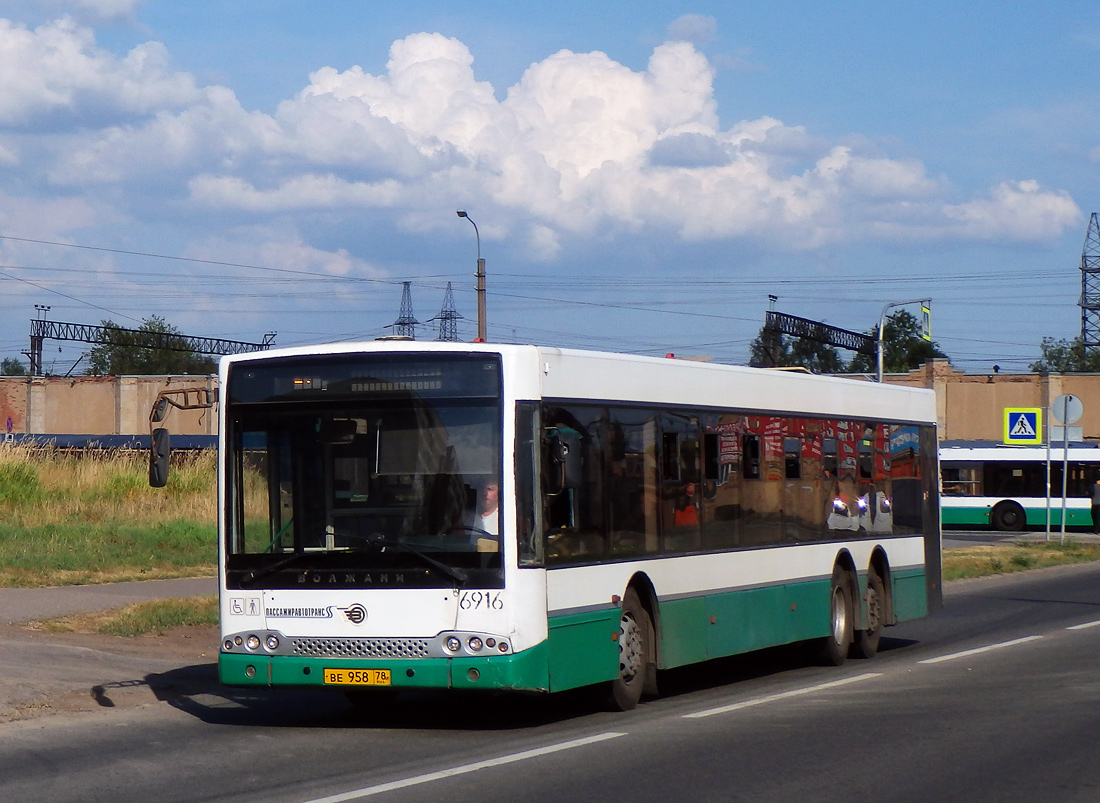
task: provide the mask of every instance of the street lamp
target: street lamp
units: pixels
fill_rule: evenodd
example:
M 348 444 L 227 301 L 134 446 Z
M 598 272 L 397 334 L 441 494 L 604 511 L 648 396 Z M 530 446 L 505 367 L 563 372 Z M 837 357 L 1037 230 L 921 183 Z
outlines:
M 470 218 L 465 210 L 456 210 L 457 215 L 461 218 L 465 218 L 473 225 L 477 242 L 477 268 L 475 274 L 477 281 L 476 289 L 477 295 L 477 335 L 476 342 L 486 342 L 485 270 L 485 260 L 481 258 L 480 249 L 480 238 L 478 228 L 475 222 Z
M 877 361 L 877 380 L 880 384 L 883 380 L 884 366 L 884 328 L 888 310 L 910 304 L 919 303 L 925 308 L 932 302 L 926 298 L 892 303 L 885 305 L 882 310 L 878 327 L 878 334 L 876 343 Z

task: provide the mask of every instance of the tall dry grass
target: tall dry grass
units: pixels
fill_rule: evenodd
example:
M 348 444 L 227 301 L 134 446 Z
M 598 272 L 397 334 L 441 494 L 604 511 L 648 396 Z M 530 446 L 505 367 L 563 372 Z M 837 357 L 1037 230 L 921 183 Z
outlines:
M 51 524 L 124 522 L 129 523 L 181 520 L 214 524 L 216 520 L 216 455 L 212 449 L 194 453 L 173 452 L 169 484 L 161 490 L 148 486 L 148 453 L 129 450 L 88 450 L 78 455 L 53 448 L 18 445 L 0 448 L 0 521 L 7 525 L 23 527 Z
M 196 453 L 174 453 L 169 484 L 157 490 L 148 486 L 148 455 L 124 450 L 90 450 L 78 455 L 54 448 L 22 446 L 0 447 L 0 586 L 42 586 L 212 574 L 216 567 L 216 456 L 213 450 Z

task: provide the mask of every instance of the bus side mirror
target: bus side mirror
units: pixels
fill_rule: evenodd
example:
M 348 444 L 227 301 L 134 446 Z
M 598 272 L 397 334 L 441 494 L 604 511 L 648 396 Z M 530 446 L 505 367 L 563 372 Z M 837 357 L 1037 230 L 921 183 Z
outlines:
M 151 448 L 149 472 L 149 483 L 151 487 L 161 488 L 167 484 L 169 470 L 170 448 L 170 438 L 169 431 L 164 428 L 157 428 L 152 430 L 151 437 Z
M 150 416 L 150 420 L 155 423 L 158 423 L 164 420 L 168 410 L 168 401 L 166 398 L 162 397 L 157 399 L 152 408 Z

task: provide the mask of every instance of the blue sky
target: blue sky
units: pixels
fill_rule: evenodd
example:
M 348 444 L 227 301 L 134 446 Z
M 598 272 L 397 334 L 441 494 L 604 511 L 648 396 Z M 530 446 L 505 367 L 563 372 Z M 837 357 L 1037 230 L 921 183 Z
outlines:
M 385 335 L 398 315 L 403 281 L 411 282 L 415 316 L 425 322 L 439 314 L 447 282 L 453 283 L 461 338 L 475 334 L 474 231 L 453 212 L 464 207 L 478 227 L 487 268 L 489 339 L 745 361 L 773 293 L 778 310 L 863 332 L 876 322 L 886 303 L 931 297 L 934 339 L 968 372 L 1028 369 L 1043 337 L 1071 338 L 1080 333 L 1080 260 L 1089 214 L 1100 207 L 1100 21 L 1089 3 L 558 3 L 533 9 L 519 3 L 171 2 L 164 0 L 0 1 L 0 357 L 20 356 L 38 303 L 57 321 L 135 325 L 155 313 L 188 334 L 254 341 L 275 330 L 280 346 Z M 79 370 L 84 344 L 47 343 L 46 362 L 57 373 Z

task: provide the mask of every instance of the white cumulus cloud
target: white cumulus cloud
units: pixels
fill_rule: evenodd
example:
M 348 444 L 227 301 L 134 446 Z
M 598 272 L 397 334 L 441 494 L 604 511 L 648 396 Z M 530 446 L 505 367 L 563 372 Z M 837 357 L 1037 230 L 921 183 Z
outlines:
M 948 218 L 960 223 L 962 236 L 983 240 L 997 238 L 1027 241 L 1042 240 L 1056 237 L 1069 227 L 1079 225 L 1082 215 L 1079 208 L 1066 192 L 1045 190 L 1034 179 L 1017 182 L 1002 182 L 993 187 L 989 197 L 977 199 L 963 204 L 947 206 L 943 210 Z
M 269 114 L 243 109 L 231 88 L 198 85 L 190 74 L 176 70 L 162 45 L 151 41 L 117 57 L 97 47 L 93 32 L 66 17 L 33 30 L 0 19 L 0 135 L 15 132 L 0 143 L 0 168 L 44 178 L 75 193 L 112 186 L 124 205 L 127 187 L 178 200 L 206 215 L 364 214 L 366 210 L 388 210 L 396 226 L 423 232 L 443 225 L 440 207 L 492 208 L 496 228 L 488 237 L 522 236 L 538 259 L 552 259 L 566 239 L 612 238 L 649 230 L 697 241 L 749 237 L 789 249 L 884 237 L 1049 240 L 1077 222 L 1080 212 L 1067 194 L 1028 181 L 1000 183 L 986 196 L 958 202 L 946 178 L 929 176 L 920 160 L 891 158 L 868 145 L 822 141 L 801 128 L 767 116 L 722 126 L 713 90 L 714 68 L 693 44 L 713 21 L 688 15 L 674 23 L 672 40 L 655 48 L 644 71 L 631 69 L 601 52 L 560 51 L 532 64 L 515 84 L 500 92 L 475 76 L 474 56 L 461 41 L 438 33 L 415 33 L 393 43 L 384 73 L 320 66 L 303 89 Z M 29 138 L 36 126 L 56 131 L 52 138 Z
M 158 42 L 143 43 L 121 58 L 97 48 L 92 30 L 77 25 L 71 18 L 62 18 L 32 30 L 8 20 L 0 20 L 0 125 L 30 126 L 44 122 L 53 123 L 58 117 L 85 125 L 110 117 L 148 114 L 164 108 L 181 108 L 202 97 L 190 75 L 172 70 L 166 49 Z

